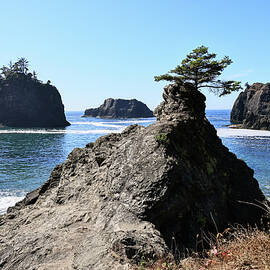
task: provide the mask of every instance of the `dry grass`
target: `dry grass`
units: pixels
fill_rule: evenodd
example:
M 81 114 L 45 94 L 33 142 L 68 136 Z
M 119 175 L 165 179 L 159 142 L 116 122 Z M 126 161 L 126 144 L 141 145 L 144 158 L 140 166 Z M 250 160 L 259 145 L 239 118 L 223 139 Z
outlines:
M 165 262 L 163 259 L 147 267 L 143 265 L 137 268 L 141 270 L 216 270 L 247 270 L 254 269 L 263 270 L 270 269 L 270 229 L 263 230 L 249 228 L 249 229 L 238 228 L 233 231 L 226 231 L 226 234 L 217 234 L 210 250 L 205 252 L 204 258 L 201 258 L 196 254 L 180 261 L 179 264 Z

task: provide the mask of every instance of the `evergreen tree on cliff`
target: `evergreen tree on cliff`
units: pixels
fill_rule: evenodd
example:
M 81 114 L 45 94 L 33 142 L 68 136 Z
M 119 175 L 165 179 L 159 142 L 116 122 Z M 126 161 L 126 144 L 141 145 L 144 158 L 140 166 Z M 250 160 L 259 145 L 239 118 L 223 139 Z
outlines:
M 232 60 L 227 56 L 220 60 L 216 60 L 216 54 L 208 52 L 208 48 L 204 46 L 200 46 L 187 55 L 185 59 L 177 66 L 166 74 L 154 77 L 156 82 L 162 80 L 171 81 L 176 83 L 183 82 L 188 82 L 193 84 L 196 90 L 203 88 L 208 88 L 210 91 L 222 96 L 238 90 L 242 89 L 239 81 L 227 80 L 229 81 L 216 79 L 218 78 L 226 67 L 232 63 Z
M 2 66 L 4 67 L 0 68 L 0 77 L 3 79 L 9 79 L 13 77 L 18 77 L 18 75 L 23 75 L 27 76 L 27 74 L 29 78 L 33 76 L 32 75 L 32 74 L 28 72 L 29 70 L 29 63 L 27 59 L 22 57 L 18 59 L 18 61 L 13 64 L 10 60 L 10 62 L 8 67 L 6 66 Z M 30 74 L 31 76 L 29 76 Z
M 51 85 L 51 81 L 49 79 L 46 84 L 37 78 L 37 74 L 34 70 L 33 73 L 29 72 L 29 61 L 25 58 L 21 57 L 14 63 L 10 62 L 8 66 L 3 66 L 0 70 L 0 126 L 27 128 L 38 127 L 44 128 L 65 127 L 71 125 L 66 119 L 64 111 L 64 106 L 59 92 L 55 86 Z

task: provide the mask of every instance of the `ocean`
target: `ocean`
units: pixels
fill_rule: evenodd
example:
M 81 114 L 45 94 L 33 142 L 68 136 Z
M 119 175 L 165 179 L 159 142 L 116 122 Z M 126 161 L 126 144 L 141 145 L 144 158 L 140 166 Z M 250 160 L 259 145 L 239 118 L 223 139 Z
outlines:
M 88 142 L 93 142 L 100 136 L 113 132 L 120 132 L 127 126 L 133 124 L 138 124 L 146 126 L 154 122 L 155 118 L 117 120 L 111 119 L 82 118 L 83 112 L 66 112 L 67 119 L 72 125 L 61 129 L 36 129 L 0 128 L 0 214 L 5 213 L 7 208 L 23 198 L 29 192 L 37 188 L 47 180 L 52 170 L 56 165 L 65 161 L 69 153 L 76 147 L 84 147 Z M 218 135 L 226 146 L 240 158 L 244 160 L 254 171 L 261 188 L 266 196 L 270 196 L 270 167 L 268 160 L 270 153 L 270 131 L 260 131 L 240 129 L 232 129 L 228 128 L 230 121 L 230 110 L 206 110 L 207 117 L 217 130 Z

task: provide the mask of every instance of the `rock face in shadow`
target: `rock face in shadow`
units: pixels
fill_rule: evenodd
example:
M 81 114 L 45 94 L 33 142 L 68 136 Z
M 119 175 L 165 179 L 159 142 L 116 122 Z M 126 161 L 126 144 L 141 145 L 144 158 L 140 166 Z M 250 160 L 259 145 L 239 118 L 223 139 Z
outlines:
M 109 118 L 143 118 L 152 117 L 154 116 L 152 111 L 143 103 L 134 99 L 129 100 L 108 98 L 104 102 L 100 107 L 92 109 L 86 109 L 83 117 L 88 117 Z
M 55 87 L 48 84 L 44 84 L 38 81 L 28 80 L 24 77 L 20 78 L 7 80 L 0 80 L 0 125 L 11 127 L 64 127 L 71 124 L 66 119 L 64 112 L 64 106 L 62 103 L 61 97 L 58 91 Z
M 176 250 L 169 249 L 177 244 L 177 250 L 182 251 L 186 248 L 195 248 L 202 231 L 213 231 L 216 235 L 216 226 L 220 232 L 230 224 L 239 223 L 244 225 L 257 223 L 264 213 L 260 208 L 241 202 L 258 203 L 265 199 L 253 175 L 253 171 L 226 148 L 216 134 L 216 130 L 205 117 L 205 97 L 188 84 L 166 86 L 163 94 L 164 100 L 155 111 L 158 121 L 147 127 L 131 125 L 120 134 L 112 134 L 101 137 L 94 143 L 89 143 L 85 148 L 72 150 L 65 163 L 59 165 L 53 170 L 49 179 L 42 187 L 28 194 L 25 199 L 9 209 L 7 214 L 0 218 L 0 268 L 5 269 L 92 269 L 98 270 L 115 269 L 132 269 L 132 265 L 138 264 L 143 260 L 172 256 Z
M 270 83 L 265 84 L 261 83 L 255 83 L 245 89 L 245 91 L 240 93 L 233 106 L 231 113 L 231 123 L 241 124 L 242 128 L 267 130 L 270 130 Z

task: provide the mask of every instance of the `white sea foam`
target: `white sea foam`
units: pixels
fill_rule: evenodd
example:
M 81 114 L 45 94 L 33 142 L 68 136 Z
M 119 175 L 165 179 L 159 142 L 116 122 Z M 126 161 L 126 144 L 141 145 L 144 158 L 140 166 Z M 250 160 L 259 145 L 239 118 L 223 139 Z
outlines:
M 149 118 L 151 119 L 133 120 L 124 120 L 106 121 L 107 122 L 103 121 L 99 122 L 91 121 L 81 121 L 71 122 L 71 124 L 86 125 L 109 125 L 114 124 L 112 125 L 119 124 L 125 124 L 148 123 L 154 122 L 156 120 L 153 118 Z
M 8 194 L 5 194 L 9 196 L 3 196 L 5 197 L 0 196 L 0 215 L 5 213 L 6 212 L 8 207 L 14 206 L 16 203 L 17 202 L 23 199 L 25 197 L 23 196 L 19 196 Z
M 84 121 L 79 121 L 75 122 L 71 122 L 72 125 L 93 125 L 94 122 L 86 121 L 82 122 Z
M 0 134 L 21 134 L 19 133 L 26 134 L 61 134 L 66 133 L 66 130 L 51 130 L 39 129 L 41 130 L 35 129 L 8 129 L 6 130 L 0 130 Z
M 223 118 L 211 116 L 207 116 L 207 119 L 210 120 L 210 119 L 213 120 L 224 121 L 228 121 L 231 119 L 229 118 Z
M 78 121 L 76 122 L 71 122 L 72 125 L 92 125 L 93 123 L 94 122 L 86 121 L 82 122 L 84 121 Z
M 124 126 L 113 124 L 109 124 L 106 122 L 92 122 L 91 124 L 95 126 L 102 127 L 107 127 L 116 128 L 120 128 L 120 129 Z M 121 124 L 121 122 L 118 123 Z
M 110 130 L 106 129 L 88 130 L 42 130 L 44 129 L 38 130 L 16 129 L 4 130 L 0 130 L 0 134 L 101 134 L 114 133 L 118 133 L 122 131 L 122 127 L 118 129 Z
M 218 136 L 223 138 L 228 137 L 269 137 L 270 139 L 270 131 L 260 130 L 243 129 L 227 128 L 218 128 L 217 131 Z
M 103 129 L 97 130 L 93 130 L 79 131 L 75 131 L 70 133 L 77 133 L 77 132 L 79 133 L 86 134 L 90 133 L 88 134 L 100 134 L 105 133 L 103 134 L 112 133 L 121 133 L 125 127 L 122 127 L 118 129 L 114 129 L 110 130 L 106 129 L 102 130 Z
M 122 131 L 124 127 L 123 128 L 115 129 L 111 130 L 107 129 L 89 130 L 69 130 L 64 133 L 71 134 L 103 134 L 114 133 L 118 133 L 122 132 Z
M 103 122 L 106 123 L 111 124 L 118 123 L 129 124 L 133 124 L 148 123 L 154 122 L 157 120 L 154 118 L 148 118 L 150 119 L 132 120 L 120 120 L 117 122 L 118 121 Z
M 106 128 L 113 128 L 111 129 L 97 129 L 85 130 L 63 129 L 9 129 L 0 129 L 0 134 L 99 134 L 118 133 L 122 131 L 128 124 L 132 124 L 149 123 L 156 121 L 152 118 L 153 119 L 144 120 L 146 119 L 138 120 L 123 120 L 95 122 L 93 121 L 82 121 L 72 122 L 72 125 L 81 125 L 97 127 Z

